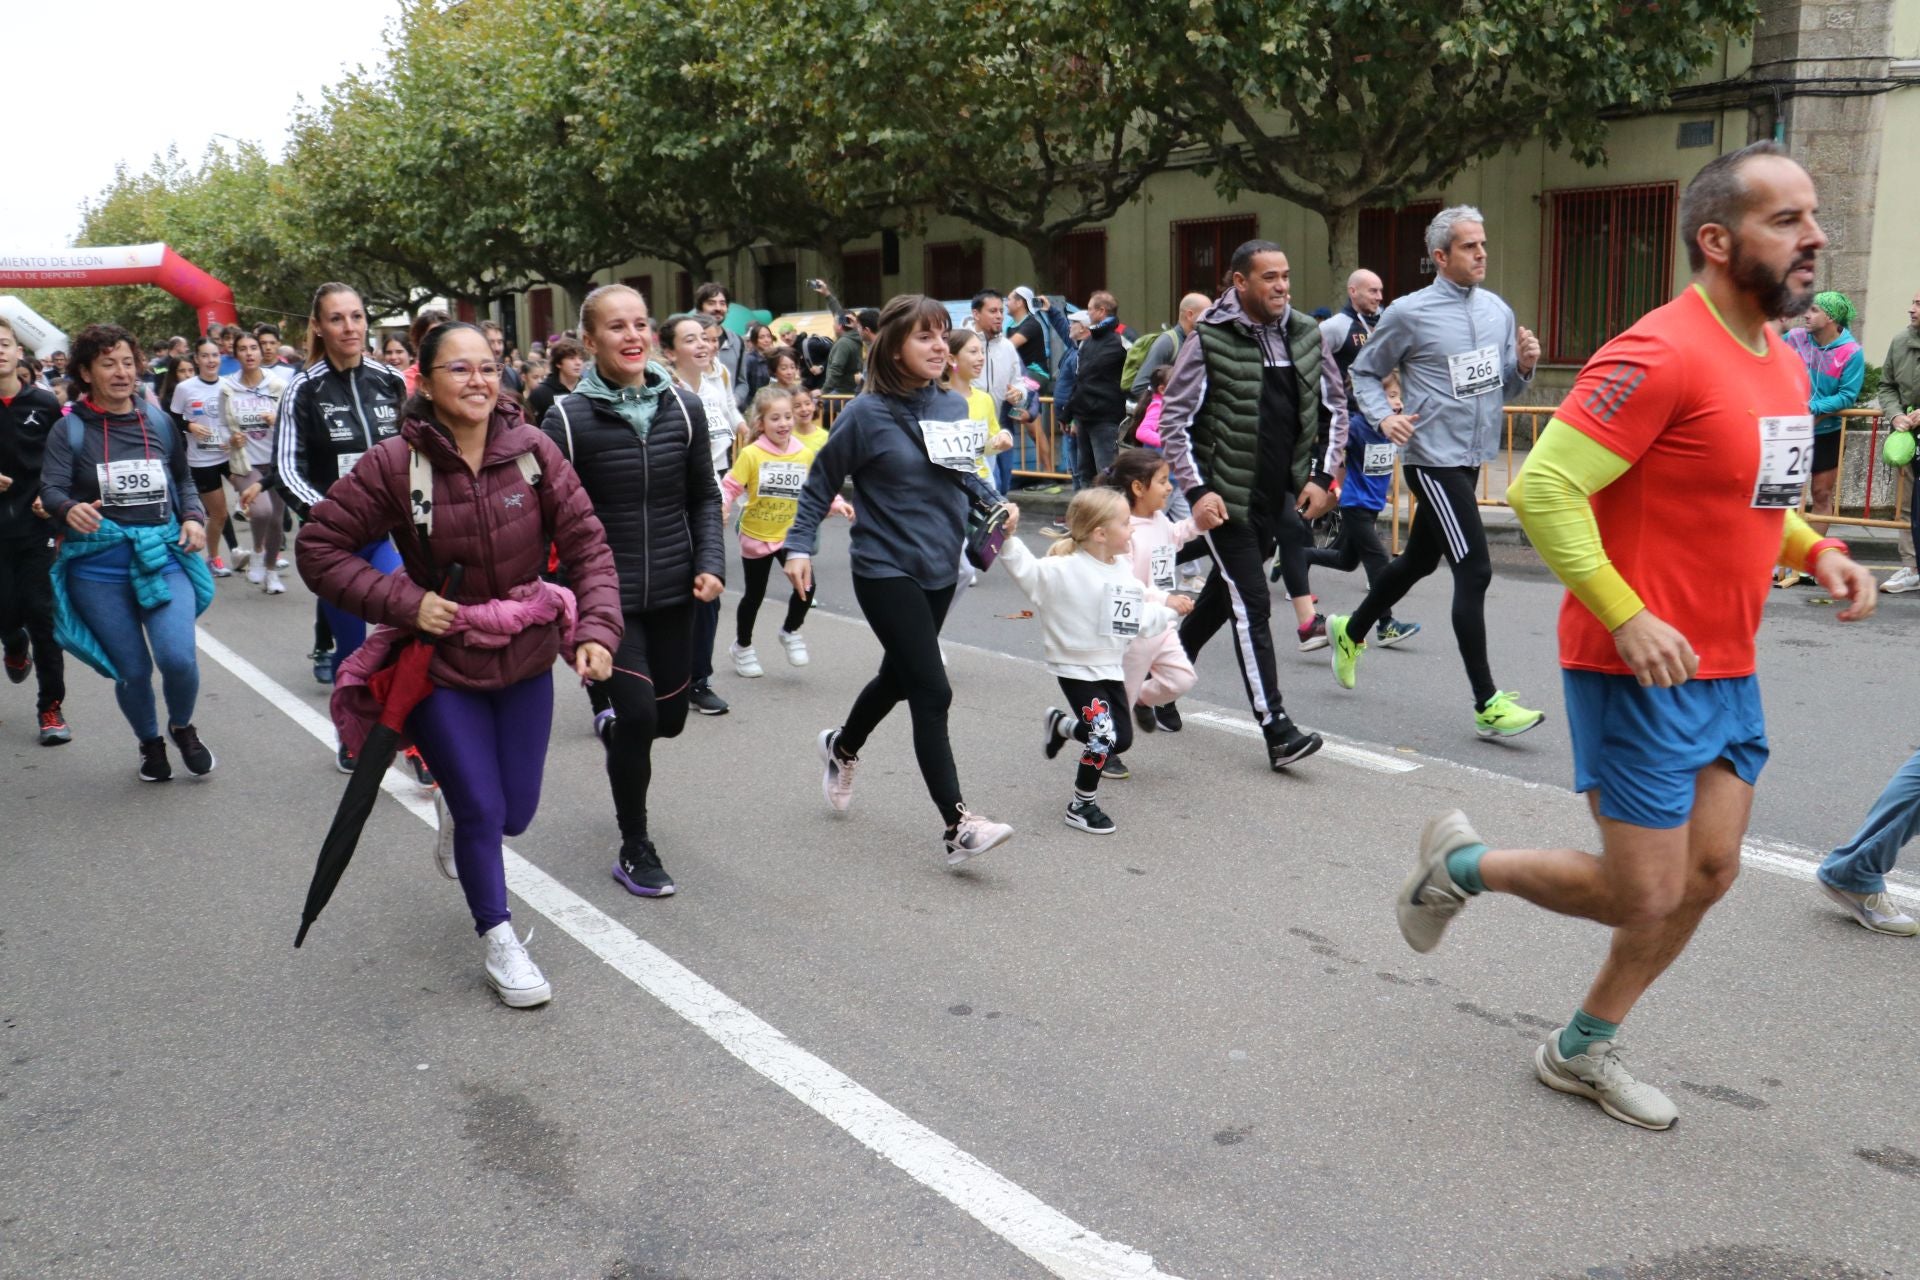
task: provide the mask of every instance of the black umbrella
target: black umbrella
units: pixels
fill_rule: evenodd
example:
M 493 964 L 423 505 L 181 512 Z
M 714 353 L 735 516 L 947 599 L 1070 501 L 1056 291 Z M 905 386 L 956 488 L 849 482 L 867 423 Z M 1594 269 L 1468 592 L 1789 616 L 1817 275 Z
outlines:
M 421 634 L 404 645 L 397 660 L 388 668 L 381 713 L 363 744 L 332 823 L 319 853 L 294 946 L 299 949 L 310 927 L 329 900 L 353 854 L 380 791 L 384 775 L 394 759 L 405 722 L 413 710 L 433 691 L 428 672 L 433 654 L 433 639 Z M 450 568 L 442 595 L 450 598 L 458 589 L 464 569 L 456 564 Z

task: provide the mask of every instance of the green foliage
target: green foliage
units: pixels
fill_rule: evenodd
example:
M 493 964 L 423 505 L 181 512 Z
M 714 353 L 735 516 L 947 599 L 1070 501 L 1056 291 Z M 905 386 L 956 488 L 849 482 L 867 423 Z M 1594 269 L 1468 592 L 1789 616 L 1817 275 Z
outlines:
M 1877 408 L 1877 397 L 1883 374 L 1882 366 L 1867 361 L 1865 368 L 1862 389 L 1857 397 L 1853 407 L 1858 408 Z

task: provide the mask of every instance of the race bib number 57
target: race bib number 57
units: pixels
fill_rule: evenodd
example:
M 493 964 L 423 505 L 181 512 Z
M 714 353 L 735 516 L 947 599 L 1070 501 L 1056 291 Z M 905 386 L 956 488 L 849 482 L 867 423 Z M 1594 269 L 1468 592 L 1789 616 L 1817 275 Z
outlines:
M 1813 420 L 1809 414 L 1759 418 L 1760 462 L 1752 503 L 1755 508 L 1792 508 L 1798 505 L 1811 472 L 1814 443 Z

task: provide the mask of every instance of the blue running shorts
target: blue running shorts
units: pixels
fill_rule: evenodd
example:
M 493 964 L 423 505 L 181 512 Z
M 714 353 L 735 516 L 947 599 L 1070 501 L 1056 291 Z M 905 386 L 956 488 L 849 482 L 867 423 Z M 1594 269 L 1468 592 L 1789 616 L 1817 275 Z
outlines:
M 1651 829 L 1673 829 L 1689 822 L 1699 772 L 1725 758 L 1742 781 L 1754 785 L 1770 755 L 1757 676 L 1694 680 L 1675 688 L 1641 687 L 1633 676 L 1563 669 L 1564 693 L 1573 749 L 1576 792 L 1600 791 L 1599 813 L 1609 819 Z

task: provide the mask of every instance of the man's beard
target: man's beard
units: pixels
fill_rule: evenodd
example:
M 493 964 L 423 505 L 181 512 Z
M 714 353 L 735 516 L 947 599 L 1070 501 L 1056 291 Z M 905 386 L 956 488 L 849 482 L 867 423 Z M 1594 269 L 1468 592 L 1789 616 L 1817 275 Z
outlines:
M 1734 283 L 1753 297 L 1767 318 L 1775 320 L 1800 316 L 1809 309 L 1818 290 L 1811 287 L 1803 291 L 1795 291 L 1787 281 L 1794 270 L 1815 264 L 1815 255 L 1809 252 L 1796 258 L 1786 272 L 1776 277 L 1765 264 L 1744 254 L 1741 240 L 1737 236 L 1732 243 L 1730 267 Z

